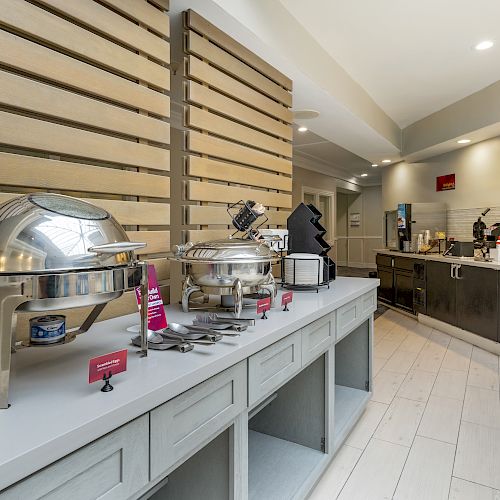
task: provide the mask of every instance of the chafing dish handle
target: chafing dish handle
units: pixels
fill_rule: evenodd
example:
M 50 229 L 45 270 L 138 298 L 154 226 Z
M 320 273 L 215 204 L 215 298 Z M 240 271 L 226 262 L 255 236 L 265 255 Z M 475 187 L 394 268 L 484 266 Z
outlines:
M 98 245 L 88 248 L 88 251 L 100 254 L 115 254 L 123 252 L 127 252 L 134 251 L 146 247 L 147 245 L 146 243 L 134 242 L 116 242 L 106 244 Z

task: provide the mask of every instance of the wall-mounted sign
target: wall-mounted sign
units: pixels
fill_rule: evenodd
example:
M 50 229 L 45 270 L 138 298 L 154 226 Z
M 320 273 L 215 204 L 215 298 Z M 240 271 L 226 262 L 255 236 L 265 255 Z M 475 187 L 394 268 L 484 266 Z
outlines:
M 436 177 L 436 190 L 437 192 L 450 190 L 454 190 L 455 188 L 455 174 L 447 174 L 449 175 L 444 175 Z
M 361 214 L 359 213 L 350 213 L 349 215 L 350 227 L 356 227 L 360 226 L 361 222 Z

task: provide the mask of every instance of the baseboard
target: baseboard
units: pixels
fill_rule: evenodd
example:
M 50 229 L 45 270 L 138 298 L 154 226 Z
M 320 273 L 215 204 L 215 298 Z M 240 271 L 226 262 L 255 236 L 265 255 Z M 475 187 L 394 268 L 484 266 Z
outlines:
M 481 348 L 494 354 L 500 355 L 500 343 L 482 337 L 478 335 L 441 321 L 422 314 L 418 314 L 418 321 L 425 325 L 429 326 L 436 329 Z
M 371 263 L 353 262 L 345 263 L 337 263 L 338 266 L 342 266 L 356 268 L 366 268 L 375 269 L 377 268 L 376 264 Z

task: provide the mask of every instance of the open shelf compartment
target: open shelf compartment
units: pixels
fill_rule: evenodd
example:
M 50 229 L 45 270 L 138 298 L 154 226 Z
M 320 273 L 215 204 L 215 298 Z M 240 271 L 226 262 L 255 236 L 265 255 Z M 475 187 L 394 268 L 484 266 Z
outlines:
M 329 456 L 325 452 L 325 440 L 327 424 L 325 394 L 326 355 L 322 355 L 278 390 L 275 397 L 270 398 L 270 402 L 249 420 L 249 500 L 256 500 L 276 498 L 304 498 L 319 477 Z

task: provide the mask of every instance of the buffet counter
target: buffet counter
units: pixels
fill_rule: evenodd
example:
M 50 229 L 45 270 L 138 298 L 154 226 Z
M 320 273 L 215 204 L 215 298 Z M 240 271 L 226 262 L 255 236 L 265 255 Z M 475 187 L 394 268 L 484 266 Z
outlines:
M 101 322 L 71 344 L 48 348 L 33 348 L 19 351 L 13 357 L 10 398 L 11 409 L 0 411 L 0 490 L 20 482 L 0 493 L 1 498 L 22 498 L 25 488 L 54 487 L 46 492 L 48 498 L 63 498 L 55 490 L 73 482 L 70 471 L 82 471 L 81 477 L 96 482 L 92 467 L 83 466 L 90 449 L 96 461 L 112 470 L 117 452 L 100 459 L 98 451 L 108 440 L 132 439 L 133 455 L 143 463 L 132 467 L 127 474 L 127 461 L 132 456 L 125 446 L 121 451 L 121 474 L 133 476 L 141 485 L 128 485 L 117 495 L 119 480 L 109 497 L 102 485 L 99 498 L 149 498 L 151 488 L 166 480 L 169 474 L 223 431 L 231 426 L 232 457 L 240 456 L 240 469 L 233 485 L 235 498 L 246 498 L 248 480 L 242 464 L 249 460 L 252 475 L 252 459 L 247 456 L 263 436 L 273 434 L 273 429 L 259 433 L 258 413 L 284 388 L 273 409 L 301 402 L 298 398 L 288 398 L 287 391 L 309 397 L 314 393 L 327 400 L 318 403 L 324 410 L 325 422 L 311 453 L 298 436 L 278 436 L 275 442 L 292 444 L 308 450 L 306 454 L 316 472 L 310 476 L 316 481 L 361 414 L 371 394 L 371 364 L 373 324 L 378 279 L 338 278 L 331 286 L 316 293 L 296 293 L 288 313 L 278 306 L 270 311 L 268 321 L 257 319 L 256 325 L 234 338 L 226 337 L 213 346 L 197 346 L 189 353 L 174 351 L 150 351 L 145 359 L 130 344 L 131 334 L 125 330 L 140 321 L 136 314 Z M 128 347 L 128 371 L 112 378 L 114 390 L 107 393 L 100 392 L 101 383 L 88 384 L 88 361 L 92 357 Z M 189 324 L 195 315 L 181 312 L 178 306 L 168 306 L 167 320 Z M 224 411 L 209 410 L 207 402 L 224 404 Z M 306 484 L 296 487 L 300 497 L 314 485 Z M 177 426 L 182 436 L 169 442 L 171 432 Z M 199 421 L 205 410 L 212 416 L 205 422 Z M 196 410 L 189 418 L 189 405 L 196 401 Z M 159 430 L 158 441 L 152 437 L 155 422 Z M 249 428 L 249 410 L 257 423 Z M 312 427 L 304 420 L 304 437 Z M 244 311 L 245 316 L 257 317 L 255 312 Z M 196 445 L 189 445 L 194 436 L 198 436 Z M 340 359 L 335 364 L 336 348 Z M 99 478 L 110 475 L 101 471 Z M 363 371 L 355 374 L 357 365 Z M 129 426 L 127 433 L 118 434 Z
M 447 263 L 452 264 L 457 264 L 473 266 L 498 270 L 500 270 L 500 263 L 480 261 L 474 260 L 474 257 L 464 257 L 444 256 L 438 253 L 421 254 L 409 252 L 402 252 L 385 249 L 374 249 L 373 251 L 377 254 L 382 254 L 397 257 L 395 256 L 402 257 Z

